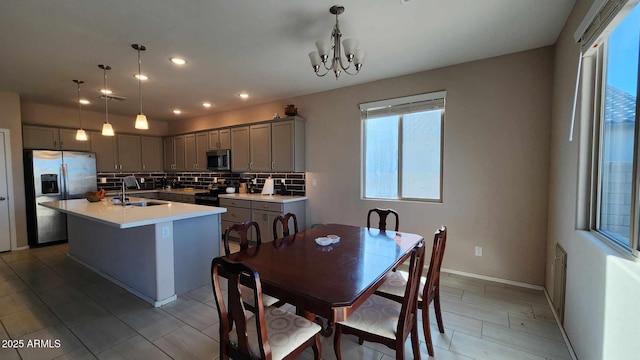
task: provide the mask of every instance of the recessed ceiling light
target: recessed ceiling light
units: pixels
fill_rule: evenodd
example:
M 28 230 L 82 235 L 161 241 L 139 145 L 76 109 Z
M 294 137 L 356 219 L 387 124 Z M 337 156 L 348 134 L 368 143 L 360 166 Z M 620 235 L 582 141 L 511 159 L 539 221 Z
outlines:
M 140 74 L 141 75 L 136 74 L 133 76 L 137 79 L 139 79 L 143 81 L 146 80 L 148 80 L 148 77 L 146 75 Z
M 106 94 L 107 95 L 112 94 L 112 91 L 108 89 L 100 89 L 100 91 L 102 94 Z
M 241 93 L 238 96 L 243 99 L 245 99 L 249 98 L 249 94 L 247 93 L 243 93 L 245 92 Z
M 173 113 L 177 115 L 181 114 L 181 110 L 179 109 L 175 109 L 174 108 Z
M 86 99 L 80 99 L 79 102 L 80 104 L 84 105 L 91 104 L 89 103 L 91 102 Z
M 211 103 L 207 102 L 203 102 L 202 105 L 203 106 L 207 108 L 211 107 L 212 105 Z
M 186 60 L 179 58 L 175 57 L 170 59 L 171 62 L 177 65 L 182 65 L 186 64 Z

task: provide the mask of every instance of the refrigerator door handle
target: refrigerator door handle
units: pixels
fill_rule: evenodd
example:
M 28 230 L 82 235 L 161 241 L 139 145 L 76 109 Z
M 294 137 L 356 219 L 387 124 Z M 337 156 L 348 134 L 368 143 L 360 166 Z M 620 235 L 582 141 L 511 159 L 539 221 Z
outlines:
M 62 195 L 62 199 L 68 199 L 69 195 L 68 182 L 68 169 L 66 164 L 62 164 L 61 167 L 61 178 L 62 185 L 61 183 Z

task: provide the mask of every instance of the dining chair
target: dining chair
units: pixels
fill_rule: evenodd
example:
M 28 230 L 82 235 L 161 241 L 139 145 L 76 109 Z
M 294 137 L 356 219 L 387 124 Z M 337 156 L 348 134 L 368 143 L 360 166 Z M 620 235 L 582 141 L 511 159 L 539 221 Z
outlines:
M 273 235 L 274 241 L 280 238 L 277 231 L 278 223 L 281 223 L 282 227 L 282 237 L 290 236 L 289 223 L 290 218 L 294 219 L 293 220 L 294 228 L 294 234 L 299 232 L 298 227 L 297 216 L 293 213 L 286 213 L 288 214 L 278 216 L 274 219 L 273 224 Z
M 241 224 L 235 224 L 227 228 L 225 231 L 223 239 L 225 254 L 227 257 L 231 254 L 229 242 L 229 235 L 235 232 L 239 238 L 240 250 L 245 250 L 249 248 L 248 233 L 253 226 L 256 236 L 256 246 L 261 246 L 261 237 L 259 225 L 256 222 L 248 221 Z M 243 289 L 242 293 L 243 297 L 242 298 L 250 309 L 255 309 L 254 297 L 250 289 L 241 284 Z M 265 294 L 262 298 L 265 306 L 280 306 L 285 304 L 278 299 Z
M 276 307 L 264 306 L 260 276 L 256 270 L 242 263 L 233 261 L 223 257 L 217 257 L 212 260 L 211 270 L 212 282 L 217 309 L 220 321 L 219 329 L 220 343 L 219 359 L 294 359 L 309 347 L 313 347 L 314 359 L 321 359 L 322 352 L 319 333 L 321 329 L 320 326 L 304 318 Z M 243 290 L 240 284 L 240 278 L 252 290 L 253 302 L 258 305 L 253 313 L 248 313 L 241 298 Z M 224 295 L 220 282 L 221 271 L 228 280 L 227 296 Z
M 428 271 L 427 276 L 420 279 L 420 288 L 418 294 L 418 306 L 422 311 L 422 317 L 423 329 L 429 355 L 434 356 L 433 344 L 431 336 L 429 316 L 429 305 L 433 301 L 438 328 L 440 333 L 444 333 L 444 327 L 442 319 L 439 291 L 440 277 L 440 272 L 446 244 L 447 232 L 447 228 L 443 226 L 435 232 L 431 258 Z M 410 274 L 404 271 L 395 271 L 390 273 L 385 281 L 377 290 L 375 294 L 399 302 L 403 302 L 403 295 L 408 283 L 408 278 Z
M 402 303 L 373 294 L 353 313 L 344 321 L 340 321 L 335 324 L 334 351 L 338 360 L 342 360 L 340 348 L 341 334 L 351 334 L 358 337 L 361 345 L 364 340 L 382 344 L 396 351 L 395 359 L 405 359 L 404 344 L 410 333 L 414 359 L 420 360 L 417 318 L 417 312 L 418 284 L 424 264 L 424 243 L 420 242 L 412 251 L 409 269 L 409 276 Z
M 387 223 L 387 219 L 388 215 L 393 214 L 395 218 L 395 231 L 399 231 L 399 215 L 395 210 L 391 209 L 374 208 L 374 209 L 369 210 L 367 217 L 367 228 L 370 229 L 371 227 L 371 214 L 375 212 L 379 216 L 379 221 L 378 228 L 382 231 L 386 231 Z

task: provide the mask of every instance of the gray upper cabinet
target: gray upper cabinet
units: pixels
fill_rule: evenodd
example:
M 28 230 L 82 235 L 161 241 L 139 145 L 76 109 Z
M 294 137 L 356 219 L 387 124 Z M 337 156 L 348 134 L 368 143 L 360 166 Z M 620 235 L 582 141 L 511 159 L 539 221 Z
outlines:
M 170 171 L 175 170 L 175 150 L 174 137 L 168 138 L 163 138 L 164 160 L 164 171 Z
M 163 171 L 163 139 L 159 137 L 140 136 L 141 144 L 142 171 Z
M 200 132 L 202 133 L 188 134 L 184 135 L 185 151 L 185 166 L 184 170 L 199 170 L 197 171 L 206 170 L 206 153 L 209 147 L 209 140 L 210 136 L 209 132 Z
M 197 160 L 196 145 L 196 134 L 184 134 L 185 158 L 185 167 L 180 170 L 185 170 L 190 171 L 196 169 Z
M 230 129 L 220 129 L 218 130 L 212 130 L 208 132 L 209 136 L 209 150 L 227 149 L 231 149 L 231 133 Z
M 219 149 L 231 149 L 231 144 L 230 129 L 223 129 L 219 130 Z
M 250 171 L 269 171 L 272 169 L 271 156 L 271 123 L 263 123 L 250 126 Z
M 86 151 L 90 151 L 91 147 L 89 138 L 87 141 L 79 141 L 75 139 L 77 130 L 75 129 L 59 129 L 60 149 L 63 150 Z
M 90 139 L 87 141 L 75 141 L 76 129 L 61 129 L 53 127 L 38 126 L 32 125 L 23 125 L 23 148 L 28 149 L 41 149 L 62 150 L 91 151 Z
M 195 151 L 196 153 L 196 160 L 195 169 L 199 171 L 207 170 L 207 158 L 206 154 L 209 148 L 209 134 L 206 132 L 196 133 Z
M 291 120 L 273 122 L 271 125 L 272 170 L 282 172 L 298 172 L 305 171 L 305 120 L 297 117 Z
M 250 171 L 250 140 L 249 129 L 248 125 L 243 127 L 233 128 L 231 130 L 231 170 L 234 172 L 243 172 Z
M 118 170 L 129 172 L 139 171 L 142 169 L 141 146 L 141 141 L 140 136 L 134 135 L 130 135 L 118 134 L 117 137 L 118 161 Z
M 175 163 L 174 170 L 183 171 L 188 170 L 192 170 L 186 166 L 186 151 L 185 136 L 183 135 L 173 137 L 174 141 Z
M 96 170 L 99 172 L 110 172 L 119 170 L 116 158 L 117 158 L 116 141 L 115 136 L 104 136 L 99 132 L 90 131 L 89 135 L 91 142 L 91 151 L 96 154 Z

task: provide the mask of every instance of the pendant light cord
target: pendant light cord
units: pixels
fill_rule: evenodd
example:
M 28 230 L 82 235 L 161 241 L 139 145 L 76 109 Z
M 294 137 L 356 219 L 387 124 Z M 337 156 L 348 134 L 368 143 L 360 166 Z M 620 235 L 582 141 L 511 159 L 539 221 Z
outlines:
M 81 110 L 82 103 L 80 101 L 80 84 L 84 82 L 80 80 L 75 80 L 73 81 L 77 83 L 78 105 L 79 109 L 78 113 L 79 125 L 81 131 L 82 129 Z
M 109 123 L 108 118 L 108 106 L 107 81 L 107 69 L 109 68 L 108 66 L 104 66 L 103 68 L 104 72 L 104 79 L 105 99 L 105 117 L 106 123 Z
M 139 46 L 137 50 L 138 52 L 138 71 L 139 91 L 139 98 L 140 114 L 143 114 L 142 105 L 141 85 L 142 81 L 141 76 L 141 49 Z

